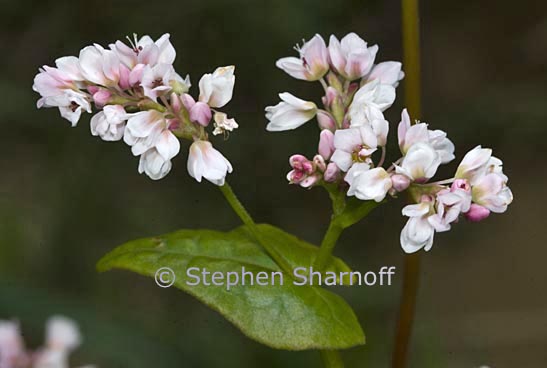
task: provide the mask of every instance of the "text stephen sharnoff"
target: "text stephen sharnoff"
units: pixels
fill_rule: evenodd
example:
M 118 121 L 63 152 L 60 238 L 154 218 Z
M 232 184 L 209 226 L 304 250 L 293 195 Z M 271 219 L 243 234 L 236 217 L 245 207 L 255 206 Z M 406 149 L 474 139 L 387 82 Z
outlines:
M 329 286 L 342 285 L 364 285 L 368 286 L 381 285 L 386 285 L 390 286 L 392 283 L 392 277 L 395 273 L 396 267 L 392 266 L 382 266 L 378 272 L 370 271 L 363 273 L 358 271 L 346 272 L 337 272 L 327 271 L 322 273 L 313 270 L 313 267 L 298 267 L 293 270 L 292 276 L 288 282 L 292 282 L 292 284 L 298 286 L 311 285 L 325 285 Z M 265 271 L 253 272 L 246 270 L 243 265 L 240 271 L 211 271 L 206 268 L 190 267 L 186 270 L 186 284 L 190 286 L 196 286 L 200 285 L 209 286 L 225 286 L 227 290 L 239 285 L 257 285 L 261 286 L 280 285 L 284 285 L 286 275 L 279 271 Z

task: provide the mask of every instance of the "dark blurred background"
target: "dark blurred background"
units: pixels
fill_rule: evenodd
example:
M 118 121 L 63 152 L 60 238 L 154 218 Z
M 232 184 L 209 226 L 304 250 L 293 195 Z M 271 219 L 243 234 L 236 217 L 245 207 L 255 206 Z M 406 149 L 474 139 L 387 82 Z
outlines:
M 248 339 L 217 314 L 177 289 L 159 289 L 151 279 L 124 272 L 95 273 L 95 261 L 115 246 L 133 238 L 159 234 L 181 228 L 206 227 L 227 230 L 239 224 L 217 189 L 208 183 L 198 184 L 186 174 L 186 145 L 166 178 L 156 183 L 137 173 L 137 161 L 123 143 L 110 144 L 90 135 L 87 114 L 73 130 L 55 109 L 36 111 L 37 95 L 30 88 L 38 67 L 64 55 L 76 55 L 83 46 L 95 42 L 105 45 L 135 32 L 156 38 L 168 31 L 178 53 L 175 65 L 180 74 L 191 74 L 195 92 L 200 75 L 218 66 L 236 64 L 237 82 L 233 99 L 225 109 L 241 126 L 227 143 L 216 143 L 236 168 L 229 181 L 258 220 L 274 224 L 318 244 L 328 222 L 330 201 L 321 189 L 305 190 L 286 184 L 287 157 L 296 152 L 313 155 L 317 142 L 317 129 L 312 122 L 292 133 L 266 133 L 263 107 L 277 103 L 277 92 L 290 91 L 306 100 L 319 98 L 320 85 L 293 80 L 273 65 L 277 58 L 294 54 L 293 44 L 316 33 L 341 36 L 352 30 L 380 48 L 377 61 L 402 60 L 399 1 L 356 0 L 196 1 L 1 1 L 0 21 L 0 149 L 0 319 L 19 318 L 31 347 L 41 343 L 45 318 L 61 313 L 79 321 L 86 341 L 73 357 L 74 364 L 95 363 L 102 368 L 187 367 L 314 367 L 320 364 L 317 352 L 277 352 Z M 493 215 L 481 224 L 458 224 L 451 232 L 438 235 L 432 252 L 424 254 L 411 366 L 416 368 L 455 367 L 539 368 L 547 363 L 546 231 L 543 210 L 546 201 L 545 142 L 547 131 L 547 2 L 531 1 L 485 1 L 452 2 L 422 1 L 423 120 L 447 132 L 456 145 L 458 158 L 477 144 L 495 148 L 495 154 L 502 158 L 516 199 L 506 215 Z M 401 282 L 399 274 L 393 287 L 339 289 L 356 310 L 367 334 L 367 345 L 344 352 L 348 367 L 388 367 Z M 383 265 L 396 265 L 400 273 L 403 255 L 398 240 L 404 221 L 399 211 L 403 203 L 391 201 L 344 234 L 336 251 L 356 270 L 376 270 Z M 404 103 L 400 87 L 396 104 L 387 113 L 393 131 Z M 443 172 L 449 175 L 456 167 L 457 159 Z

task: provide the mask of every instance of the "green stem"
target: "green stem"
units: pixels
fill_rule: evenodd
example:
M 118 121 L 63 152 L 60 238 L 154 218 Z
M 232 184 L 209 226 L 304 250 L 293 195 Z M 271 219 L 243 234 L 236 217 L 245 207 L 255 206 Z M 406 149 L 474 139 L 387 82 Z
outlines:
M 248 212 L 239 200 L 233 191 L 230 185 L 226 182 L 223 186 L 218 187 L 234 211 L 248 228 L 259 243 L 267 252 L 287 274 L 292 275 L 292 270 L 289 264 L 278 253 L 274 247 L 264 240 L 256 224 Z M 321 270 L 325 265 L 335 245 L 338 238 L 343 230 L 333 219 L 330 224 L 321 245 L 318 256 L 315 261 L 314 268 Z M 343 368 L 344 365 L 339 353 L 335 350 L 320 350 L 322 359 L 326 368 Z
M 330 257 L 339 237 L 344 229 L 336 223 L 336 218 L 333 216 L 323 239 L 317 256 L 313 264 L 313 268 L 318 271 L 322 272 L 326 265 L 328 260 Z M 320 350 L 321 357 L 325 368 L 343 368 L 344 364 L 339 352 L 335 350 Z
M 280 267 L 283 271 L 289 275 L 293 274 L 292 268 L 288 263 L 269 242 L 265 241 L 258 227 L 251 216 L 239 200 L 228 183 L 226 181 L 225 184 L 218 187 L 234 211 L 239 217 L 258 242 L 264 249 Z
M 402 19 L 403 39 L 405 74 L 405 101 L 411 115 L 417 120 L 421 115 L 420 53 L 419 10 L 419 0 L 402 0 Z M 406 254 L 404 262 L 403 287 L 400 305 L 392 363 L 392 368 L 405 368 L 407 364 L 407 359 L 415 312 L 416 297 L 419 284 L 420 264 L 419 254 Z
M 316 258 L 313 263 L 313 268 L 321 272 L 326 266 L 340 236 L 344 229 L 344 227 L 340 226 L 337 220 L 337 215 L 343 212 L 345 205 L 345 198 L 335 189 L 329 188 L 325 188 L 328 192 L 332 202 L 333 210 L 333 214 L 327 230 L 324 236 Z M 321 357 L 325 368 L 343 368 L 344 364 L 339 352 L 335 350 L 320 350 Z
M 337 223 L 336 218 L 333 218 L 330 223 L 326 233 L 325 234 L 316 258 L 313 264 L 313 268 L 321 272 L 326 266 L 335 246 L 337 241 L 344 229 Z
M 320 352 L 323 362 L 325 368 L 343 368 L 344 364 L 342 360 L 338 351 L 334 350 L 321 350 Z

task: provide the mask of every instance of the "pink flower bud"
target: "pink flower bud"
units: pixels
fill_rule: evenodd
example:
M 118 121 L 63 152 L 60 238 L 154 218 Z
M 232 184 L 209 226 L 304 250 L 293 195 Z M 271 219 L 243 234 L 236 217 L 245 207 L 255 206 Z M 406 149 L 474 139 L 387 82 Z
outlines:
M 190 118 L 191 121 L 196 122 L 203 126 L 207 126 L 211 120 L 212 116 L 212 112 L 210 108 L 206 103 L 202 102 L 196 102 L 189 112 Z
M 318 149 L 319 154 L 325 159 L 328 160 L 332 155 L 335 149 L 334 146 L 334 134 L 329 130 L 326 129 L 321 131 Z
M 318 110 L 316 117 L 318 122 L 319 128 L 322 130 L 327 130 L 332 131 L 336 130 L 336 124 L 333 118 L 329 113 L 322 110 Z
M 396 174 L 391 177 L 393 187 L 397 192 L 401 192 L 405 190 L 409 187 L 410 183 L 410 179 L 407 176 L 399 174 Z
M 101 89 L 102 90 L 100 90 L 93 94 L 93 99 L 96 105 L 101 106 L 103 106 L 107 104 L 111 97 L 111 93 L 109 91 Z
M 327 89 L 325 97 L 323 102 L 324 102 L 327 107 L 330 107 L 334 101 L 338 96 L 338 93 L 336 89 L 335 88 L 328 86 Z
M 303 187 L 308 188 L 319 182 L 322 176 L 317 170 L 318 167 L 325 167 L 325 163 L 323 159 L 319 154 L 314 157 L 314 162 L 309 161 L 305 156 L 297 154 L 289 157 L 289 162 L 293 170 L 288 173 L 287 176 L 288 181 L 292 184 L 298 184 Z
M 320 155 L 315 155 L 313 159 L 313 163 L 315 164 L 316 168 L 323 172 L 326 170 L 326 164 L 324 158 Z
M 423 203 L 430 203 L 435 201 L 435 199 L 432 195 L 428 194 L 423 194 L 420 199 L 420 202 Z
M 180 96 L 182 103 L 189 112 L 191 109 L 195 104 L 196 103 L 194 99 L 191 95 L 185 93 Z
M 88 92 L 93 95 L 94 94 L 100 90 L 99 86 L 91 85 L 87 87 Z
M 120 73 L 119 80 L 119 84 L 120 88 L 124 89 L 129 89 L 131 86 L 129 80 L 130 71 L 125 65 L 121 64 L 119 68 L 119 75 Z
M 352 95 L 354 93 L 360 88 L 359 83 L 351 83 L 348 89 L 348 95 Z
M 304 156 L 299 154 L 294 154 L 296 155 L 292 155 L 289 159 L 289 163 L 293 169 L 304 172 L 305 175 L 311 174 L 315 171 L 313 163 L 310 161 Z
M 174 112 L 180 112 L 182 105 L 181 99 L 179 97 L 176 93 L 172 93 L 170 96 L 170 102 L 172 109 L 173 107 Z
M 484 207 L 474 203 L 472 203 L 470 207 L 470 210 L 464 214 L 467 219 L 472 222 L 478 222 L 483 220 L 489 216 L 490 212 L 491 211 Z
M 180 127 L 180 123 L 178 119 L 167 119 L 168 129 L 172 131 L 176 130 Z
M 332 162 L 328 164 L 326 169 L 324 173 L 324 180 L 327 182 L 331 183 L 337 181 L 340 176 L 340 170 L 337 165 L 333 162 Z

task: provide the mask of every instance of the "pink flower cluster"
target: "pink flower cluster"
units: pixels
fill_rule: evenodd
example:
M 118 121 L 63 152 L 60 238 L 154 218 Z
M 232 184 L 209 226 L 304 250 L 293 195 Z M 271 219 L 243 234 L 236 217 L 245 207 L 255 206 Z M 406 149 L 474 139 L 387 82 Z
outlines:
M 68 361 L 70 353 L 80 345 L 81 341 L 80 333 L 77 325 L 71 320 L 67 318 L 58 316 L 48 319 L 46 326 L 46 338 L 45 345 L 41 348 L 35 351 L 28 351 L 25 346 L 18 323 L 11 321 L 0 321 L 0 368 L 69 368 L 69 363 Z M 93 366 L 87 366 L 81 368 L 93 368 Z
M 280 94 L 281 103 L 266 108 L 267 131 L 281 131 L 294 129 L 316 117 L 320 130 L 318 152 L 311 161 L 299 154 L 291 156 L 289 162 L 293 170 L 287 176 L 289 182 L 307 188 L 323 185 L 337 188 L 361 200 L 381 202 L 388 196 L 396 197 L 399 193 L 407 191 L 415 203 L 405 207 L 401 213 L 410 218 L 401 233 L 401 245 L 405 252 L 411 253 L 421 249 L 430 250 L 435 232 L 448 231 L 461 215 L 472 221 L 480 221 L 493 212 L 500 213 L 505 211 L 513 198 L 502 170 L 502 161 L 491 155 L 491 150 L 477 147 L 465 156 L 453 178 L 435 182 L 429 182 L 441 164 L 446 164 L 454 159 L 454 146 L 443 130 L 430 130 L 427 124 L 419 122 L 412 124 L 407 110 L 403 110 L 397 133 L 401 156 L 385 169 L 386 147 L 390 125 L 382 113 L 394 103 L 397 85 L 404 76 L 400 63 L 391 61 L 375 63 L 378 46 L 370 46 L 356 34 L 350 33 L 340 40 L 331 35 L 328 47 L 318 34 L 298 49 L 300 56 L 279 59 L 276 65 L 294 78 L 310 81 L 320 81 L 325 93 L 322 99 L 324 109 L 319 109 L 315 103 L 298 98 L 287 92 Z
M 173 67 L 176 53 L 167 33 L 155 41 L 148 36 L 129 38 L 129 46 L 119 40 L 105 48 L 97 44 L 82 48 L 78 57 L 70 56 L 57 59 L 54 67 L 44 66 L 35 77 L 33 89 L 41 95 L 37 107 L 57 107 L 63 117 L 76 126 L 83 112 L 91 113 L 93 104 L 99 111 L 91 118 L 90 126 L 92 135 L 97 136 L 106 141 L 123 141 L 130 146 L 133 155 L 140 156 L 138 171 L 155 180 L 165 177 L 172 168 L 171 160 L 180 152 L 180 139 L 186 139 L 193 142 L 190 147 L 187 166 L 189 174 L 199 182 L 204 178 L 218 185 L 223 185 L 227 173 L 232 172 L 232 167 L 228 160 L 211 145 L 206 128 L 213 122 L 213 135 L 222 134 L 226 136 L 238 126 L 234 119 L 229 119 L 226 114 L 218 110 L 231 100 L 235 81 L 234 66 L 219 67 L 212 73 L 203 75 L 199 82 L 199 97 L 195 100 L 188 92 L 191 85 L 189 77 L 182 78 Z

